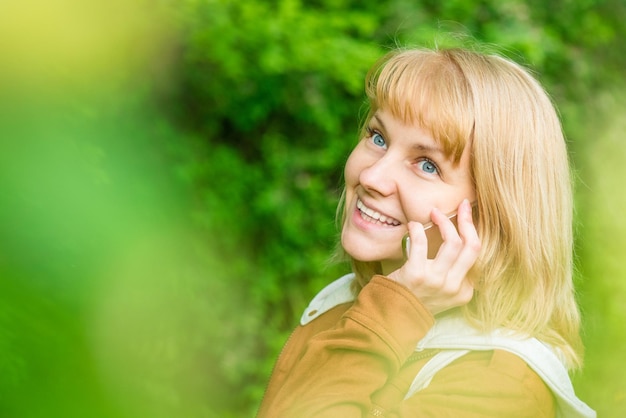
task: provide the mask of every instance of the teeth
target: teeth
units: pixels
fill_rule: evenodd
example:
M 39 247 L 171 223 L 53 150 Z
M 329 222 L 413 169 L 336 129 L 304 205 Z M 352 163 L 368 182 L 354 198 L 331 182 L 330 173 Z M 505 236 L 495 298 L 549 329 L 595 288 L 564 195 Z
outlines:
M 368 217 L 372 219 L 372 221 L 377 221 L 384 224 L 392 226 L 397 226 L 401 223 L 394 219 L 381 214 L 378 212 L 364 205 L 360 198 L 357 202 L 357 208 L 364 214 Z

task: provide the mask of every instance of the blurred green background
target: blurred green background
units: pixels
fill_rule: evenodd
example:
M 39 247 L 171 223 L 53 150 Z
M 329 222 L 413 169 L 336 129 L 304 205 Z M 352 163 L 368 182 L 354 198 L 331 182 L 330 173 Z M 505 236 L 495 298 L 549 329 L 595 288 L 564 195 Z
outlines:
M 334 212 L 340 190 L 342 165 L 355 142 L 364 99 L 363 77 L 376 58 L 395 45 L 486 45 L 530 67 L 550 92 L 561 113 L 576 174 L 577 287 L 584 317 L 585 369 L 573 376 L 578 395 L 605 417 L 626 417 L 626 313 L 625 218 L 626 97 L 625 93 L 626 37 L 626 3 L 622 0 L 400 0 L 384 1 L 356 0 L 5 0 L 0 7 L 0 417 L 23 418 L 240 417 L 253 416 L 275 359 L 306 303 L 322 286 L 348 269 L 327 262 L 336 240 Z

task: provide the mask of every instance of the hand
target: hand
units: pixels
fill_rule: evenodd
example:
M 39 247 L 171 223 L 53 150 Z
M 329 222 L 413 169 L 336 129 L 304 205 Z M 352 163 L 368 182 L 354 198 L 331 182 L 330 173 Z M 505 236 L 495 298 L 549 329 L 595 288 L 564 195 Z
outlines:
M 387 276 L 391 279 L 406 286 L 434 315 L 454 307 L 465 305 L 472 299 L 474 288 L 466 275 L 476 261 L 482 246 L 472 219 L 472 208 L 467 199 L 460 204 L 457 217 L 458 231 L 450 220 L 438 209 L 433 209 L 431 216 L 432 220 L 439 228 L 442 237 L 443 243 L 434 259 L 427 259 L 428 244 L 423 225 L 417 222 L 409 222 L 408 226 L 411 243 L 407 263 Z

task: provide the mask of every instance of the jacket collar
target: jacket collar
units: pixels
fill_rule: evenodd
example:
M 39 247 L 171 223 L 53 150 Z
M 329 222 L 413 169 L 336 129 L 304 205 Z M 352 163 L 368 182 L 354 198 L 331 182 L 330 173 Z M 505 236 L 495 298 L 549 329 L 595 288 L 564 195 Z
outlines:
M 327 286 L 319 293 L 313 299 L 303 313 L 300 321 L 301 325 L 305 325 L 329 310 L 341 304 L 354 301 L 355 296 L 352 290 L 351 285 L 355 277 L 354 273 L 349 273 L 336 280 Z

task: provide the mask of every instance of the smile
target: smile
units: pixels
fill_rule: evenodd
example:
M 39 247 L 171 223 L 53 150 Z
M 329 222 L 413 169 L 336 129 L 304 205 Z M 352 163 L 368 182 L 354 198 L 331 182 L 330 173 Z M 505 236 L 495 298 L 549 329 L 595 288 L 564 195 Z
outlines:
M 380 225 L 391 226 L 396 226 L 400 225 L 400 221 L 382 214 L 372 209 L 367 207 L 359 198 L 356 204 L 357 209 L 360 211 L 362 218 L 368 222 Z

